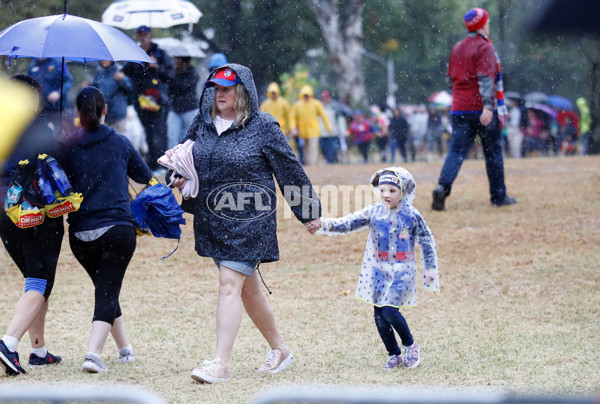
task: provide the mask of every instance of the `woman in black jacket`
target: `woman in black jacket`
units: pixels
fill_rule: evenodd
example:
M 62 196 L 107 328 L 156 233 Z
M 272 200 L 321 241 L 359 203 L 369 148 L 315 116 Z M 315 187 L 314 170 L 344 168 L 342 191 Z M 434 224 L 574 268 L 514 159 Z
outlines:
M 242 65 L 230 64 L 221 67 L 210 74 L 201 98 L 200 110 L 183 141 L 194 140 L 193 158 L 198 177 L 198 195 L 193 209 L 196 252 L 201 256 L 213 258 L 220 271 L 220 281 L 217 311 L 217 344 L 214 360 L 205 362 L 203 366 L 192 371 L 192 378 L 203 383 L 225 382 L 229 379 L 227 365 L 240 324 L 243 307 L 271 347 L 266 362 L 258 370 L 262 372 L 278 373 L 292 363 L 293 357 L 277 327 L 271 306 L 260 286 L 256 269 L 260 263 L 276 261 L 279 257 L 276 233 L 276 198 L 274 177 L 297 219 L 310 228 L 312 221 L 320 217 L 320 203 L 305 172 L 293 153 L 275 118 L 259 110 L 258 97 L 250 70 Z M 174 185 L 181 188 L 187 180 L 173 176 Z
M 119 302 L 120 290 L 127 267 L 136 247 L 136 234 L 130 206 L 128 187 L 128 176 L 138 183 L 147 184 L 151 179 L 151 171 L 128 139 L 102 123 L 107 111 L 105 100 L 100 90 L 94 87 L 86 87 L 79 92 L 76 102 L 82 129 L 75 132 L 66 148 L 66 159 L 65 170 L 74 189 L 83 194 L 83 201 L 78 211 L 70 213 L 67 220 L 69 224 L 69 241 L 73 254 L 89 275 L 94 285 L 95 293 L 95 303 L 91 335 L 82 370 L 91 373 L 107 371 L 101 359 L 101 353 L 109 333 L 112 335 L 119 350 L 118 362 L 125 363 L 134 361 L 134 354 L 125 331 L 125 326 Z

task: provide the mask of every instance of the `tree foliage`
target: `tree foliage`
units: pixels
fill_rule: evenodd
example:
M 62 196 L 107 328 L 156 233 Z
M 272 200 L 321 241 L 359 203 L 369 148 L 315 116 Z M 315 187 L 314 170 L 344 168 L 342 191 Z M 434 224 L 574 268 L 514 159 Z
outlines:
M 274 0 L 191 0 L 204 14 L 194 27 L 193 36 L 206 38 L 211 47 L 210 52 L 221 51 L 227 54 L 229 60 L 247 65 L 252 69 L 261 95 L 270 81 L 277 81 L 282 73 L 293 74 L 294 66 L 299 63 L 306 65 L 310 76 L 318 80 L 320 89 L 327 89 L 336 92 L 339 73 L 333 68 L 331 52 L 317 20 L 306 1 Z M 395 66 L 395 80 L 398 86 L 396 97 L 401 102 L 422 103 L 429 94 L 445 88 L 445 76 L 448 55 L 453 44 L 466 34 L 462 19 L 467 8 L 482 7 L 482 0 L 365 0 L 362 15 L 362 43 L 365 49 L 386 58 L 393 58 Z M 579 96 L 590 97 L 600 60 L 600 52 L 597 39 L 570 37 L 532 37 L 527 31 L 529 20 L 540 12 L 548 1 L 486 0 L 483 5 L 490 12 L 491 26 L 491 38 L 502 59 L 506 90 L 523 92 L 536 91 L 562 95 L 573 99 Z M 0 29 L 21 20 L 63 12 L 63 0 L 0 0 Z M 386 68 L 374 61 L 363 57 L 361 62 L 367 103 L 377 103 L 386 97 Z M 69 0 L 68 13 L 100 21 L 103 12 L 113 0 Z M 175 27 L 168 30 L 156 30 L 155 36 L 178 35 L 185 27 Z M 340 15 L 344 19 L 344 5 L 355 0 L 340 0 Z M 214 36 L 206 35 L 213 30 Z

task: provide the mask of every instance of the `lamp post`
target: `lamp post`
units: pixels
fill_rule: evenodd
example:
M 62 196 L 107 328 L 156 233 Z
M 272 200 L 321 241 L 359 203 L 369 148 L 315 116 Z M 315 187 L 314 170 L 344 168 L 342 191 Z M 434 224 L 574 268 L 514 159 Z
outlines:
M 370 52 L 363 48 L 361 52 L 363 55 L 375 61 L 385 67 L 387 72 L 387 94 L 386 101 L 389 108 L 396 108 L 396 100 L 395 93 L 397 86 L 394 81 L 394 62 L 391 56 L 392 55 L 388 56 L 387 60 L 380 56 L 376 54 Z

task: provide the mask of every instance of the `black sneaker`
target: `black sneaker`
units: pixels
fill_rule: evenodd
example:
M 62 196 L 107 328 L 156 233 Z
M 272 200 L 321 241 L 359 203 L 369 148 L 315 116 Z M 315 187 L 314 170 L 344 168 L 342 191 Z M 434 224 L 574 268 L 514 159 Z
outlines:
M 445 210 L 445 200 L 447 197 L 447 193 L 446 191 L 442 185 L 437 185 L 434 189 L 432 195 L 433 199 L 432 206 L 432 210 L 441 211 Z
M 52 354 L 47 352 L 46 356 L 42 358 L 35 354 L 31 352 L 29 359 L 29 367 L 39 367 L 53 364 L 57 364 L 62 361 L 61 357 Z
M 6 346 L 4 341 L 0 340 L 0 364 L 5 370 L 6 376 L 16 376 L 21 374 L 24 375 L 28 373 L 21 367 L 19 361 L 19 357 L 17 352 L 10 352 Z
M 517 200 L 514 198 L 508 196 L 504 196 L 506 197 L 500 202 L 496 203 L 492 202 L 492 206 L 497 207 L 498 207 L 515 204 L 517 203 Z

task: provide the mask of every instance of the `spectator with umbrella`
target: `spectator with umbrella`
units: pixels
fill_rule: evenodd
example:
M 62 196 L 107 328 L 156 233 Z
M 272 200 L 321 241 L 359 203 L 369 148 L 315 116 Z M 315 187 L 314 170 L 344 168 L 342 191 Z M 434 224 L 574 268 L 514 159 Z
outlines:
M 28 69 L 28 75 L 40 83 L 43 102 L 42 109 L 42 114 L 50 123 L 56 135 L 60 135 L 59 130 L 62 118 L 63 111 L 68 111 L 69 107 L 68 99 L 67 95 L 73 84 L 73 78 L 66 64 L 63 65 L 62 61 L 57 58 L 34 58 Z

